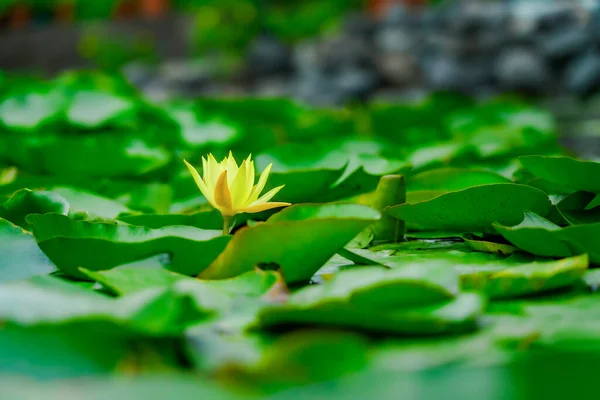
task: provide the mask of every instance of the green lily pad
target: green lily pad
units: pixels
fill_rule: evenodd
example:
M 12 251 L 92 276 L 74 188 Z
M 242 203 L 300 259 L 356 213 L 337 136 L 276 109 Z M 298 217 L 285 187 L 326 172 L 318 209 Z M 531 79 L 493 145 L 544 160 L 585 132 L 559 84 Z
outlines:
M 387 309 L 364 307 L 359 307 L 343 302 L 331 301 L 326 298 L 322 300 L 315 298 L 310 300 L 299 291 L 297 295 L 303 300 L 296 301 L 294 295 L 287 304 L 263 309 L 259 314 L 259 325 L 266 328 L 278 326 L 309 325 L 344 327 L 370 331 L 403 334 L 414 334 L 429 335 L 470 331 L 475 330 L 477 318 L 484 312 L 485 300 L 481 295 L 474 293 L 461 294 L 452 300 L 432 305 L 405 309 Z
M 587 253 L 592 263 L 600 263 L 600 223 L 570 226 L 562 228 L 539 216 L 534 213 L 526 212 L 522 223 L 511 227 L 495 223 L 494 228 L 507 240 L 520 249 L 536 255 L 550 257 L 568 257 Z
M 407 181 L 407 191 L 411 192 L 416 191 L 439 191 L 448 192 L 462 190 L 475 186 L 502 183 L 510 183 L 510 180 L 496 173 L 488 171 L 464 168 L 454 168 L 448 167 L 422 172 L 410 177 Z
M 232 277 L 251 270 L 256 266 L 267 266 L 280 268 L 286 282 L 306 281 L 339 250 L 366 227 L 379 218 L 379 213 L 368 207 L 350 204 L 329 204 L 327 205 L 298 205 L 289 207 L 271 217 L 264 223 L 243 229 L 237 232 L 222 254 L 205 270 L 198 276 L 203 279 L 222 279 Z M 306 252 L 306 248 L 311 248 L 310 252 Z M 272 245 L 278 243 L 277 247 Z
M 0 297 L 2 301 L 0 308 L 0 321 L 23 327 L 56 326 L 91 329 L 96 329 L 98 333 L 126 335 L 167 336 L 180 334 L 189 326 L 204 322 L 214 314 L 232 308 L 232 296 L 212 287 L 188 279 L 174 282 L 171 286 L 157 287 L 135 292 L 116 298 L 112 298 L 94 291 L 77 288 L 80 290 L 65 290 L 59 285 L 28 281 L 2 283 L 0 290 Z
M 111 270 L 99 271 L 82 270 L 85 275 L 98 282 L 118 295 L 124 295 L 152 288 L 170 286 L 176 282 L 184 280 L 193 282 L 199 286 L 205 286 L 219 290 L 232 296 L 246 296 L 259 297 L 268 291 L 277 282 L 277 273 L 273 271 L 251 271 L 230 279 L 219 281 L 203 281 L 160 268 L 145 268 L 121 266 Z
M 171 254 L 170 270 L 186 275 L 195 275 L 204 269 L 221 253 L 231 238 L 227 236 L 221 236 L 221 232 L 200 229 L 186 226 L 175 226 L 155 230 L 143 227 L 71 220 L 67 217 L 58 214 L 30 215 L 29 220 L 33 227 L 34 235 L 40 247 L 66 275 L 85 279 L 85 275 L 77 268 L 82 267 L 92 271 L 106 270 L 154 255 L 166 253 Z
M 262 171 L 268 164 L 272 163 L 273 167 L 265 188 L 265 192 L 281 185 L 286 185 L 277 195 L 276 200 L 294 203 L 309 202 L 318 199 L 329 191 L 331 187 L 342 175 L 345 163 L 335 155 L 319 160 L 313 149 L 307 146 L 286 146 L 272 152 L 259 154 L 256 158 L 257 171 Z
M 74 126 L 85 129 L 96 129 L 104 126 L 123 118 L 130 119 L 135 110 L 135 103 L 128 99 L 117 96 L 109 93 L 98 91 L 79 91 L 73 97 L 66 111 L 66 115 L 68 122 Z
M 80 136 L 64 136 L 49 143 L 39 149 L 39 155 L 36 160 L 39 172 L 72 177 L 84 177 L 121 178 L 135 177 L 163 167 L 169 163 L 171 156 L 163 147 L 149 144 L 141 138 L 128 134 L 89 134 Z
M 235 382 L 245 382 L 249 384 L 258 385 L 265 392 L 279 391 L 294 386 L 301 386 L 311 382 L 329 381 L 335 378 L 362 370 L 368 366 L 368 346 L 365 338 L 355 333 L 328 331 L 308 330 L 288 334 L 274 341 L 266 350 L 260 360 L 253 365 L 237 365 L 229 366 L 225 372 L 225 379 L 229 379 Z M 324 360 L 322 356 L 324 351 L 330 356 Z M 307 372 L 299 374 L 299 369 Z
M 221 214 L 218 210 L 212 210 L 208 211 L 203 211 L 192 214 L 168 213 L 170 214 L 145 214 L 123 215 L 118 218 L 118 220 L 132 225 L 143 226 L 154 229 L 158 229 L 168 226 L 191 226 L 203 229 L 215 230 L 222 229 L 223 223 L 223 218 Z M 240 215 L 236 215 L 235 221 L 237 224 Z
M 0 329 L 0 373 L 7 375 L 15 375 L 26 376 L 49 380 L 72 378 L 82 378 L 94 375 L 102 375 L 117 372 L 128 356 L 134 355 L 132 347 L 125 338 L 116 336 L 110 337 L 87 330 L 83 331 L 70 329 L 63 327 L 44 327 L 28 328 L 9 326 Z M 12 398 L 23 398 L 16 391 Z
M 462 290 L 475 290 L 482 291 L 491 298 L 506 298 L 539 293 L 573 285 L 581 279 L 587 270 L 589 262 L 587 254 L 555 261 L 533 262 L 529 264 L 508 268 L 500 271 L 466 274 L 461 277 Z
M 445 194 L 430 200 L 413 204 L 403 204 L 391 207 L 385 210 L 391 215 L 397 218 L 417 225 L 421 228 L 470 232 L 493 232 L 492 222 L 500 222 L 508 225 L 517 223 L 521 220 L 524 210 L 532 210 L 541 215 L 549 215 L 552 205 L 548 197 L 544 192 L 528 186 L 513 184 L 489 184 Z
M 481 300 L 463 298 L 458 292 L 458 275 L 448 268 L 425 268 L 418 266 L 401 268 L 391 271 L 378 267 L 365 267 L 339 272 L 323 284 L 304 288 L 292 295 L 286 304 L 262 310 L 259 314 L 260 323 L 269 326 L 283 324 L 314 324 L 330 326 L 343 326 L 369 330 L 402 333 L 439 333 L 456 329 L 469 329 L 467 319 L 472 323 L 477 303 L 482 308 Z M 450 307 L 441 313 L 447 316 L 446 312 L 457 314 L 445 321 L 442 316 L 434 323 L 437 312 L 446 307 Z M 458 313 L 466 319 L 459 322 Z M 454 307 L 462 308 L 466 315 Z
M 8 220 L 24 229 L 31 230 L 30 224 L 25 220 L 27 216 L 34 213 L 38 214 L 55 213 L 66 215 L 70 212 L 70 204 L 60 195 L 54 192 L 42 191 L 34 191 L 27 189 L 23 189 L 14 193 L 0 208 L 0 217 Z
M 600 163 L 589 161 L 582 161 L 567 157 L 549 156 L 526 156 L 520 158 L 521 164 L 537 177 L 538 177 L 556 184 L 566 186 L 577 190 L 595 193 L 600 193 L 600 183 L 597 177 L 600 176 Z
M 314 296 L 315 299 L 346 302 L 359 307 L 365 307 L 397 309 L 418 306 L 428 305 L 454 298 L 458 293 L 459 289 L 457 275 L 447 268 L 434 268 L 409 266 L 392 270 L 374 266 L 357 268 L 338 273 L 328 282 L 311 290 L 305 289 L 303 296 Z M 299 292 L 294 295 L 294 299 L 300 301 L 301 296 Z M 303 301 L 310 301 L 307 297 Z
M 583 192 L 577 191 L 561 199 L 556 206 L 559 213 L 568 223 L 572 225 L 592 223 L 600 222 L 600 207 L 599 207 L 593 203 L 597 197 L 595 194 L 587 192 Z
M 118 202 L 95 194 L 87 191 L 70 187 L 56 187 L 51 190 L 69 202 L 70 206 L 69 215 L 84 215 L 91 219 L 98 218 L 111 219 L 115 219 L 119 214 L 132 212 L 128 208 Z
M 56 267 L 38 247 L 32 234 L 4 219 L 0 218 L 0 281 L 16 280 L 25 279 L 37 275 L 47 274 L 56 271 Z
M 64 110 L 65 106 L 65 99 L 56 91 L 45 89 L 41 90 L 34 90 L 23 93 L 17 93 L 9 94 L 0 104 L 0 122 L 7 128 L 12 130 L 35 131 L 53 122 L 59 118 Z

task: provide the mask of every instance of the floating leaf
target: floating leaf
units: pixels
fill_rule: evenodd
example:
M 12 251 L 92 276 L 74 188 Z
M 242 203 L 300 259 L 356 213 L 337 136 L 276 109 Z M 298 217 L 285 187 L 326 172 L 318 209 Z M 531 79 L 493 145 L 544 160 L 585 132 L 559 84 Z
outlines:
M 125 178 L 138 176 L 168 165 L 171 156 L 163 147 L 150 144 L 141 138 L 128 134 L 115 135 L 111 134 L 89 134 L 81 136 L 64 136 L 45 145 L 36 159 L 40 172 L 71 177 L 96 177 L 111 178 L 120 177 Z
M 551 203 L 548 197 L 544 192 L 528 186 L 513 184 L 492 184 L 473 187 L 465 190 L 447 193 L 431 200 L 412 204 L 403 204 L 391 207 L 386 211 L 391 215 L 404 221 L 416 224 L 422 228 L 436 229 L 461 230 L 467 232 L 488 232 L 493 231 L 491 226 L 492 222 L 500 222 L 506 225 L 515 224 L 521 220 L 524 210 L 532 210 L 541 215 L 547 215 L 551 209 Z
M 533 262 L 529 264 L 509 268 L 500 271 L 466 274 L 461 277 L 462 286 L 463 290 L 478 290 L 483 292 L 491 298 L 502 298 L 526 295 L 543 292 L 572 285 L 581 280 L 588 267 L 588 255 L 583 255 L 556 261 Z
M 230 236 L 220 236 L 220 232 L 182 226 L 167 227 L 155 230 L 143 227 L 72 220 L 65 216 L 54 214 L 31 215 L 28 220 L 33 224 L 35 237 L 40 247 L 63 272 L 74 277 L 85 278 L 77 268 L 82 267 L 92 271 L 106 270 L 154 255 L 166 253 L 171 254 L 170 270 L 187 275 L 195 275 L 208 266 L 223 250 L 230 240 Z
M 291 301 L 287 304 L 276 307 L 266 308 L 259 313 L 259 324 L 264 327 L 299 325 L 337 326 L 379 332 L 402 334 L 419 334 L 426 335 L 470 331 L 475 329 L 477 319 L 482 313 L 485 306 L 484 298 L 476 293 L 460 294 L 455 299 L 429 306 L 415 308 L 387 310 L 357 307 L 352 305 L 315 299 L 309 303 Z
M 379 218 L 379 213 L 367 207 L 349 204 L 330 204 L 328 205 L 298 205 L 289 207 L 269 218 L 267 222 L 243 229 L 237 232 L 222 254 L 205 270 L 198 276 L 203 279 L 221 279 L 235 276 L 251 270 L 256 266 L 274 268 L 280 268 L 286 282 L 296 282 L 308 280 L 318 269 L 340 249 L 365 228 Z M 278 243 L 277 247 L 272 245 Z
M 597 195 L 587 192 L 575 192 L 561 199 L 556 206 L 560 214 L 569 224 L 573 225 L 600 222 L 600 207 L 595 206 L 592 202 L 596 199 Z
M 549 257 L 568 257 L 587 253 L 592 263 L 600 263 L 600 223 L 570 226 L 565 228 L 560 227 L 531 212 L 526 212 L 522 223 L 511 227 L 498 224 L 494 224 L 494 228 L 506 239 L 517 247 L 532 254 Z
M 203 320 L 220 308 L 228 298 L 219 291 L 197 285 L 193 282 L 178 282 L 170 287 L 148 289 L 115 299 L 95 292 L 81 289 L 65 291 L 61 286 L 44 284 L 30 281 L 5 283 L 0 286 L 0 321 L 21 327 L 68 326 L 90 329 L 109 334 L 134 334 L 166 336 L 181 333 L 186 326 Z
M 520 158 L 521 163 L 536 176 L 551 182 L 569 187 L 573 189 L 595 193 L 600 193 L 600 183 L 597 177 L 600 176 L 600 163 L 589 161 L 582 161 L 567 157 L 547 156 L 526 156 Z
M 83 273 L 118 295 L 124 295 L 151 288 L 170 286 L 179 281 L 185 280 L 193 282 L 200 287 L 204 286 L 221 291 L 232 296 L 247 296 L 258 297 L 266 293 L 277 281 L 277 273 L 272 271 L 251 271 L 234 278 L 220 281 L 204 281 L 192 278 L 160 268 L 145 268 L 121 266 L 111 270 L 101 271 L 92 271 L 84 270 Z
M 10 93 L 0 104 L 0 122 L 9 129 L 29 131 L 34 131 L 41 128 L 57 119 L 64 110 L 65 104 L 64 98 L 56 91 L 50 90 L 46 87 L 41 90 L 37 89 L 29 91 L 25 93 Z
M 14 193 L 0 208 L 0 217 L 8 220 L 24 229 L 30 230 L 30 224 L 24 219 L 30 214 L 37 213 L 35 214 L 56 213 L 67 215 L 70 209 L 70 205 L 63 197 L 56 193 L 45 191 L 34 191 L 27 189 L 23 189 Z
M 70 208 L 69 212 L 71 216 L 77 214 L 79 215 L 84 214 L 90 219 L 98 218 L 115 219 L 119 214 L 131 212 L 130 210 L 119 202 L 79 189 L 68 187 L 54 187 L 52 191 L 68 201 Z
M 36 275 L 47 274 L 55 271 L 56 267 L 38 247 L 32 234 L 24 231 L 19 227 L 12 224 L 8 221 L 0 218 L 0 281 L 16 280 L 25 279 Z
M 330 331 L 312 331 L 308 330 L 288 334 L 280 338 L 270 345 L 261 359 L 255 365 L 241 366 L 230 366 L 226 371 L 225 379 L 229 379 L 235 382 L 245 381 L 249 384 L 257 385 L 266 392 L 277 391 L 294 386 L 301 386 L 311 382 L 329 381 L 337 377 L 359 371 L 368 366 L 368 348 L 366 340 L 361 336 L 353 333 Z M 322 356 L 325 351 L 329 356 L 324 360 Z M 298 373 L 299 369 L 304 373 Z
M 93 375 L 101 375 L 116 372 L 132 352 L 132 347 L 127 341 L 125 337 L 101 335 L 90 330 L 75 330 L 62 327 L 48 327 L 26 328 L 8 326 L 0 329 L 0 372 L 6 375 L 14 375 L 27 376 L 44 379 L 84 378 Z M 14 398 L 23 398 L 15 392 Z
M 99 91 L 79 91 L 73 97 L 66 111 L 67 119 L 69 123 L 75 126 L 86 129 L 96 129 L 107 125 L 119 119 L 126 118 L 130 118 L 135 108 L 135 104 L 131 100 L 108 93 Z
M 510 183 L 510 180 L 496 173 L 488 171 L 464 168 L 441 168 L 433 170 L 422 172 L 411 177 L 407 181 L 407 191 L 441 191 L 446 192 L 462 190 L 475 186 L 502 183 Z

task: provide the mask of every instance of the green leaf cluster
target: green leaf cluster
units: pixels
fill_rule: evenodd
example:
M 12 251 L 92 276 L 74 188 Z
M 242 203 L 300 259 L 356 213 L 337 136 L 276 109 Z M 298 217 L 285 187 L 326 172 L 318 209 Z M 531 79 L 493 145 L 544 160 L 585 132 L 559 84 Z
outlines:
M 592 367 L 571 371 L 564 363 L 595 363 L 600 347 L 598 284 L 600 208 L 597 163 L 567 158 L 558 145 L 552 119 L 545 111 L 517 100 L 497 99 L 480 105 L 455 94 L 436 94 L 415 105 L 371 104 L 360 109 L 318 110 L 280 99 L 203 99 L 151 104 L 116 77 L 77 71 L 50 81 L 15 81 L 1 94 L 0 110 L 0 398 L 126 398 L 205 397 L 213 399 L 352 398 L 356 396 L 445 398 L 450 390 L 463 398 L 518 398 L 529 393 L 565 393 L 557 384 L 565 379 L 583 391 Z M 222 216 L 203 198 L 182 162 L 184 158 L 198 167 L 201 155 L 225 156 L 231 149 L 238 160 L 253 153 L 258 172 L 273 162 L 268 188 L 285 185 L 273 200 L 294 203 L 282 210 L 234 216 L 231 235 L 222 235 Z

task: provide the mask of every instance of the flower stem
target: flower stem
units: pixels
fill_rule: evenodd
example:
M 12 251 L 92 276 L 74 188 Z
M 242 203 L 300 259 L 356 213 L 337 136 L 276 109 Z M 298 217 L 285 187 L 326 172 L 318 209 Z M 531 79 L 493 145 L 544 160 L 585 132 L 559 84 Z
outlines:
M 224 221 L 223 228 L 223 235 L 229 235 L 230 231 L 232 217 L 230 216 L 223 216 Z

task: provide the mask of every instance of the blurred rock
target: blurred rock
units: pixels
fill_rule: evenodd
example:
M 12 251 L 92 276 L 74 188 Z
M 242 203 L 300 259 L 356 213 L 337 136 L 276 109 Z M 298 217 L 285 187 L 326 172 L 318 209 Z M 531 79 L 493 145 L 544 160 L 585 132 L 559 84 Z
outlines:
M 423 66 L 424 75 L 428 86 L 434 90 L 462 90 L 465 86 L 463 70 L 461 65 L 455 57 L 439 54 L 426 61 Z
M 438 6 L 417 8 L 397 4 L 389 8 L 387 13 L 374 21 L 367 13 L 353 12 L 345 17 L 341 31 L 335 36 L 316 37 L 296 44 L 291 49 L 274 37 L 262 34 L 252 42 L 247 53 L 243 86 L 235 82 L 231 85 L 244 94 L 249 90 L 257 96 L 290 96 L 317 106 L 333 106 L 359 99 L 405 99 L 403 93 L 413 91 L 457 90 L 485 99 L 505 91 L 521 91 L 533 94 L 569 94 L 584 95 L 600 90 L 600 4 L 592 5 L 590 13 L 582 11 L 586 6 L 579 2 L 518 0 L 502 1 L 457 0 L 444 2 Z M 142 64 L 131 64 L 122 71 L 129 81 L 154 93 L 158 99 L 172 94 L 195 95 L 211 92 L 221 95 L 223 82 L 214 80 L 222 64 L 208 63 L 169 62 L 157 70 Z
M 260 81 L 255 87 L 253 92 L 256 96 L 261 97 L 289 97 L 292 93 L 291 86 L 288 79 L 280 77 L 276 77 L 272 78 L 266 79 Z
M 377 88 L 379 81 L 377 74 L 373 70 L 354 66 L 347 66 L 338 71 L 333 78 L 334 85 L 343 96 L 352 99 L 366 99 L 373 90 Z
M 441 11 L 437 8 L 428 8 L 423 10 L 418 14 L 419 28 L 422 30 L 429 30 L 438 29 L 443 23 L 444 17 Z
M 156 69 L 154 66 L 144 63 L 137 62 L 133 62 L 126 65 L 122 68 L 121 72 L 125 78 L 129 82 L 133 85 L 142 88 L 154 80 L 156 76 Z
M 594 9 L 590 11 L 589 18 L 589 27 L 591 37 L 595 44 L 600 44 L 600 3 Z
M 410 21 L 411 16 L 404 5 L 400 4 L 394 4 L 389 8 L 381 20 L 381 25 L 402 26 L 407 25 Z
M 575 59 L 568 67 L 565 74 L 565 82 L 568 89 L 576 94 L 581 95 L 589 94 L 600 87 L 600 54 L 597 50 L 593 50 Z
M 532 48 L 524 47 L 512 47 L 504 50 L 500 53 L 496 61 L 495 71 L 495 75 L 502 89 L 509 90 L 520 90 L 538 92 L 543 91 L 546 87 L 550 78 L 550 71 L 542 56 Z
M 420 72 L 419 67 L 414 57 L 409 53 L 402 54 L 391 53 L 380 55 L 377 61 L 378 71 L 383 81 L 395 86 L 404 86 L 416 83 L 420 76 Z
M 153 102 L 163 102 L 171 99 L 180 95 L 179 91 L 172 88 L 163 80 L 156 79 L 152 81 L 148 82 L 142 87 L 140 89 L 146 98 Z
M 254 40 L 251 44 L 247 55 L 246 64 L 248 74 L 252 77 L 257 77 L 268 76 L 272 74 L 289 72 L 291 65 L 291 53 L 287 47 L 281 42 L 275 38 L 269 35 L 261 35 Z
M 536 27 L 539 32 L 546 33 L 564 29 L 574 26 L 579 21 L 573 7 L 565 6 L 556 6 L 546 8 L 540 7 L 541 15 L 537 16 Z
M 399 26 L 384 26 L 375 33 L 374 42 L 378 50 L 385 52 L 405 53 L 411 50 L 414 44 L 414 40 L 412 35 L 406 28 Z
M 570 27 L 556 30 L 549 34 L 540 36 L 539 46 L 542 54 L 551 59 L 563 59 L 574 55 L 586 49 L 590 43 L 589 33 L 581 27 Z
M 173 60 L 161 64 L 159 68 L 159 73 L 162 79 L 171 87 L 176 90 L 180 91 L 184 94 L 192 94 L 211 82 L 213 74 L 209 60 L 198 61 L 194 60 Z
M 308 104 L 319 106 L 337 106 L 343 104 L 344 100 L 344 96 L 332 83 L 328 77 L 320 73 L 311 73 L 298 76 L 293 86 L 292 92 L 296 98 Z
M 481 92 L 489 92 L 492 81 L 493 73 L 493 61 L 484 54 L 476 54 L 478 55 L 464 56 L 458 60 L 462 70 L 462 77 L 464 88 L 470 93 L 476 93 L 479 87 L 481 87 Z
M 377 90 L 374 94 L 371 100 L 374 102 L 385 103 L 416 103 L 422 101 L 427 98 L 430 93 L 426 89 L 422 88 L 412 88 L 404 90 L 396 89 L 385 89 Z
M 343 31 L 348 35 L 366 39 L 370 39 L 375 31 L 376 25 L 375 23 L 368 15 L 360 13 L 355 12 L 347 15 L 344 21 Z
M 457 2 L 448 9 L 447 20 L 447 28 L 450 33 L 465 36 L 470 36 L 477 35 L 493 22 L 494 15 L 485 4 Z
M 293 61 L 293 65 L 296 71 L 301 74 L 303 73 L 312 71 L 320 68 L 321 61 L 318 43 L 311 41 L 300 42 L 294 49 L 292 57 Z
M 328 71 L 334 71 L 339 68 L 350 66 L 360 66 L 367 67 L 373 65 L 373 50 L 371 45 L 365 41 L 343 35 L 332 38 L 325 39 L 319 48 L 319 56 L 323 63 L 323 67 Z

